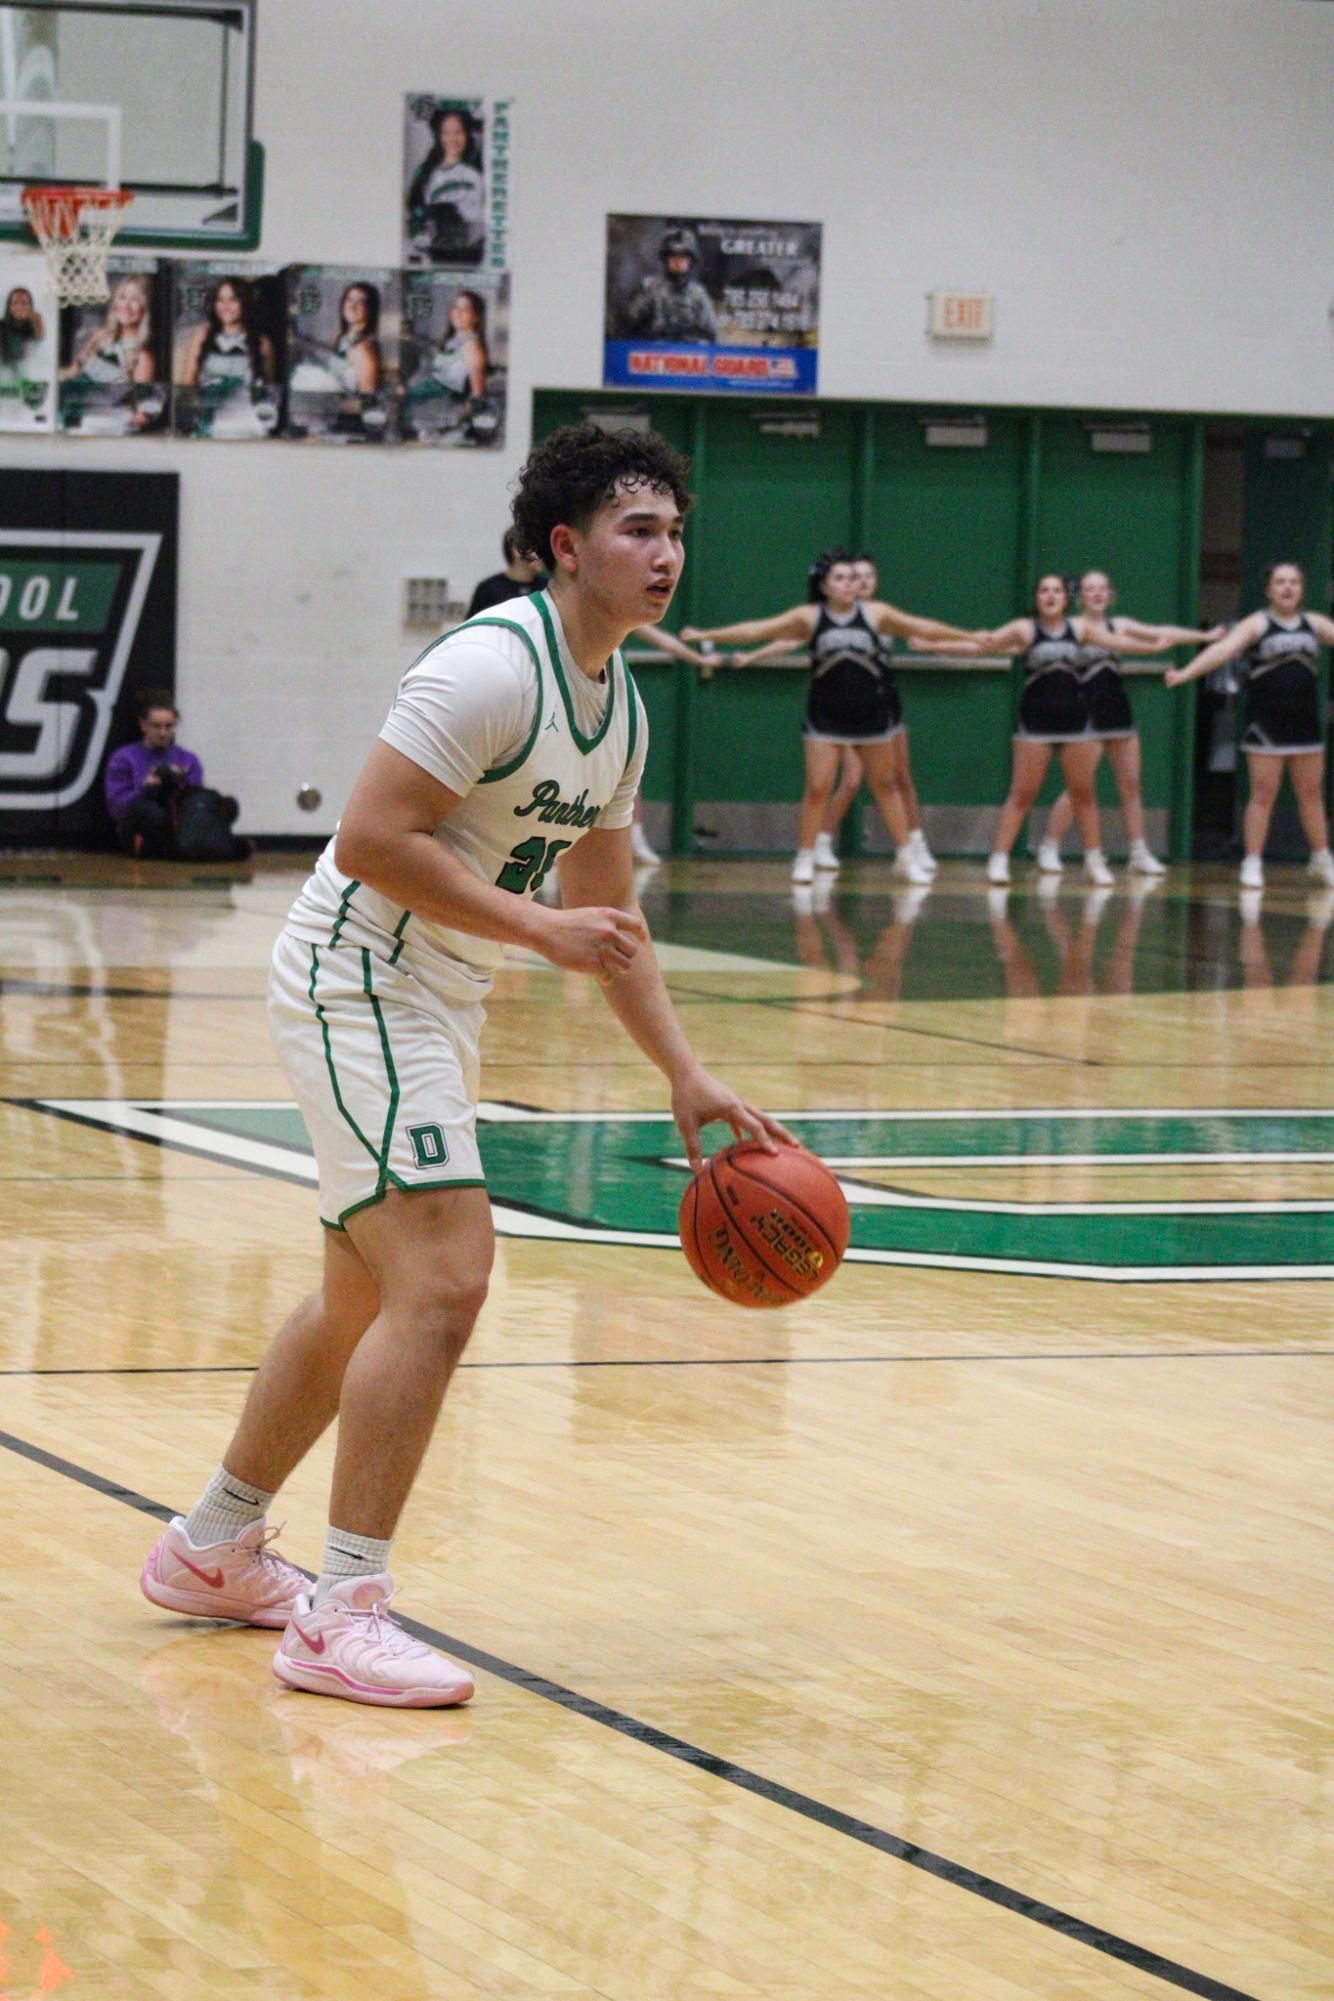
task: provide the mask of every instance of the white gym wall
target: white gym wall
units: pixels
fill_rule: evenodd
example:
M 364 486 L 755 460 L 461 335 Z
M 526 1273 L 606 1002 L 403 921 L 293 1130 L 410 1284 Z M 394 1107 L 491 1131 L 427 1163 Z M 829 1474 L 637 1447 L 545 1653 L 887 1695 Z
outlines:
M 822 220 L 821 391 L 826 397 L 1322 416 L 1334 415 L 1334 178 L 1328 83 L 1334 71 L 1334 8 L 1311 0 L 851 0 L 687 0 L 649 11 L 602 0 L 495 0 L 471 9 L 425 0 L 261 0 L 255 127 L 268 152 L 262 259 L 376 265 L 398 262 L 403 94 L 411 89 L 513 97 L 510 441 L 503 453 L 141 441 L 0 439 L 2 463 L 179 471 L 183 485 L 178 689 L 186 741 L 204 756 L 211 779 L 242 795 L 249 830 L 309 834 L 329 827 L 417 640 L 400 623 L 403 576 L 448 574 L 457 597 L 498 564 L 509 482 L 524 455 L 532 387 L 596 387 L 600 372 L 604 215 L 613 210 Z M 998 331 L 990 345 L 934 345 L 925 338 L 926 293 L 947 286 L 994 293 Z M 292 801 L 307 778 L 324 791 L 326 809 L 312 821 Z

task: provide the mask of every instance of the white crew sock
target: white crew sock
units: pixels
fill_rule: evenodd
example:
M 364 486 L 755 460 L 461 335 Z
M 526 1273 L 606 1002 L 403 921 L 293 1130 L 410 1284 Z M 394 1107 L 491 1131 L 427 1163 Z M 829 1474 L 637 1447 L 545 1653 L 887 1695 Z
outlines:
M 274 1494 L 238 1479 L 220 1463 L 185 1521 L 185 1532 L 195 1548 L 236 1539 L 265 1514 Z
M 390 1538 L 381 1540 L 356 1535 L 330 1525 L 326 1534 L 321 1570 L 315 1586 L 314 1603 L 319 1606 L 336 1583 L 348 1578 L 372 1576 L 387 1572 Z
M 1334 853 L 1328 845 L 1318 850 L 1312 850 L 1310 861 L 1312 865 L 1323 868 L 1334 863 Z
M 817 856 L 828 856 L 833 854 L 832 833 L 825 831 L 820 831 L 816 836 L 814 845 L 813 854 Z

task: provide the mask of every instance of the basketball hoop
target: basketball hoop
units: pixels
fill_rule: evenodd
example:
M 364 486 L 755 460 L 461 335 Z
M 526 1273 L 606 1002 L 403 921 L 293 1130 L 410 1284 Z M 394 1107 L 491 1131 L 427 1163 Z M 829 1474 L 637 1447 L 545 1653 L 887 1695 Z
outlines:
M 44 252 L 55 296 L 61 305 L 99 303 L 108 299 L 107 260 L 110 246 L 133 195 L 129 190 L 65 185 L 24 187 L 21 198 L 32 228 Z

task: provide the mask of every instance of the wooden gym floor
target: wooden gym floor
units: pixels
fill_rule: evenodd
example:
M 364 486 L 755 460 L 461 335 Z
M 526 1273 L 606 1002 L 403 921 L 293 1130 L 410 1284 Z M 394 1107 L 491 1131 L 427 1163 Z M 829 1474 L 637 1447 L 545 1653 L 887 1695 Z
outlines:
M 188 1504 L 217 1457 L 268 1333 L 315 1277 L 320 1246 L 308 1168 L 263 1023 L 264 961 L 299 876 L 290 865 L 223 877 L 51 858 L 9 863 L 0 890 L 0 1199 L 7 1228 L 0 1384 L 0 1992 L 277 2001 L 566 1996 L 626 2001 L 1100 2001 L 1171 1994 L 1325 2001 L 1334 1989 L 1334 1765 L 1330 1668 L 1334 1258 L 1333 901 L 1282 870 L 1260 906 L 1241 908 L 1230 875 L 1180 871 L 1146 895 L 1088 898 L 1074 879 L 989 900 L 977 869 L 953 864 L 924 899 L 864 863 L 795 906 L 780 864 L 670 864 L 644 890 L 678 1006 L 704 1059 L 835 1158 L 854 1198 L 854 1258 L 819 1298 L 775 1316 L 728 1309 L 698 1287 L 669 1238 L 681 1176 L 657 1078 L 613 1027 L 589 983 L 519 963 L 499 983 L 485 1046 L 483 1144 L 503 1235 L 494 1286 L 394 1549 L 402 1612 L 480 1668 L 467 1712 L 388 1714 L 283 1690 L 269 1673 L 272 1635 L 174 1620 L 139 1597 L 136 1572 L 161 1517 Z M 318 1559 L 330 1459 L 326 1440 L 277 1506 L 294 1560 Z

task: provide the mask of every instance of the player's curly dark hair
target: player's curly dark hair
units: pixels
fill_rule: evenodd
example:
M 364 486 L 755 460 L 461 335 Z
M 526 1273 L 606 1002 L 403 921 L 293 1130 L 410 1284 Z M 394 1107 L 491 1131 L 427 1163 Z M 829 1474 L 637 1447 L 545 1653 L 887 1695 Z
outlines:
M 533 450 L 520 473 L 512 510 L 515 538 L 523 549 L 532 551 L 547 565 L 553 562 L 550 535 L 558 524 L 584 531 L 599 508 L 613 498 L 618 488 L 670 494 L 683 517 L 695 500 L 688 488 L 689 465 L 657 433 L 626 428 L 608 430 L 586 422 L 558 429 Z

